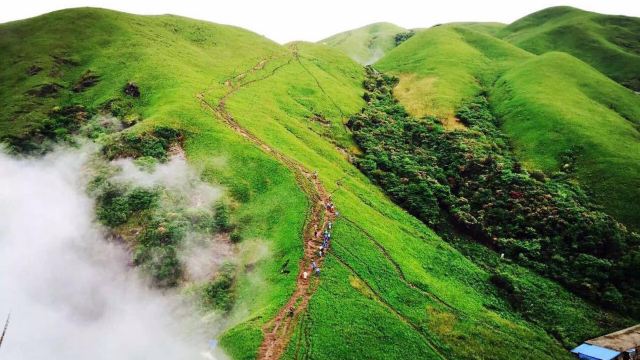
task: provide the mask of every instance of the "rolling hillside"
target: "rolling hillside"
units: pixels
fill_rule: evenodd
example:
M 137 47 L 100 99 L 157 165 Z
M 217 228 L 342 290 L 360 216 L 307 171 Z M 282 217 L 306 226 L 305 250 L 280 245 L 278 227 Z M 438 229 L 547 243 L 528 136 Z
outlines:
M 501 77 L 492 91 L 492 103 L 504 123 L 503 128 L 512 138 L 517 155 L 530 167 L 541 169 L 549 173 L 562 170 L 566 163 L 561 162 L 563 153 L 571 152 L 575 153 L 575 175 L 579 182 L 591 191 L 597 203 L 604 205 L 608 212 L 625 223 L 637 228 L 640 223 L 640 166 L 640 134 L 637 129 L 640 122 L 640 99 L 636 94 L 614 82 L 586 64 L 568 54 L 551 52 L 528 61 L 510 70 Z
M 376 68 L 399 77 L 400 81 L 393 94 L 400 100 L 410 113 L 416 116 L 435 115 L 444 119 L 452 118 L 457 108 L 463 100 L 477 94 L 483 87 L 490 86 L 500 74 L 513 65 L 533 56 L 529 53 L 481 31 L 473 30 L 476 26 L 472 24 L 462 25 L 451 24 L 438 26 L 418 31 L 417 34 L 391 51 L 375 64 Z
M 640 39 L 637 35 L 640 31 L 640 19 L 632 17 L 597 14 L 569 7 L 553 7 L 531 14 L 511 24 L 500 31 L 497 36 L 535 54 L 541 54 L 552 51 L 560 51 L 568 53 L 582 60 L 623 85 L 640 92 Z
M 618 219 L 636 230 L 640 225 L 638 201 L 640 174 L 637 167 L 640 155 L 637 129 L 639 100 L 636 94 L 609 80 L 603 75 L 570 55 L 553 54 L 538 56 L 517 47 L 499 38 L 473 30 L 471 25 L 450 24 L 423 30 L 390 52 L 374 65 L 379 69 L 399 77 L 400 81 L 393 93 L 411 114 L 420 117 L 435 114 L 449 129 L 464 129 L 454 115 L 463 101 L 483 92 L 488 92 L 497 115 L 504 120 L 504 129 L 512 137 L 516 152 L 530 169 L 540 169 L 550 174 L 561 169 L 561 155 L 575 150 L 578 157 L 575 175 L 581 184 L 590 191 L 594 200 Z M 531 25 L 531 20 L 544 18 L 549 24 L 565 21 L 566 17 L 595 15 L 568 8 L 553 8 L 532 15 L 506 27 L 497 34 L 504 34 L 508 29 L 535 32 L 541 27 Z M 520 45 L 514 35 L 504 38 Z M 608 61 L 613 68 L 620 56 L 614 55 L 615 61 Z M 512 81 L 516 73 L 523 77 L 520 81 Z M 549 34 L 552 43 L 561 43 Z M 593 53 L 602 54 L 600 49 L 592 49 Z M 595 39 L 594 34 L 586 35 Z
M 357 62 L 361 64 L 372 64 L 382 57 L 389 50 L 396 46 L 395 39 L 395 35 L 408 30 L 390 23 L 376 23 L 334 35 L 318 42 L 342 51 Z
M 178 130 L 186 136 L 183 145 L 188 162 L 201 172 L 203 180 L 223 186 L 242 240 L 235 247 L 239 257 L 234 281 L 235 301 L 227 314 L 219 338 L 221 346 L 234 359 L 268 358 L 265 348 L 285 359 L 309 358 L 328 359 L 459 359 L 492 358 L 570 359 L 567 349 L 585 339 L 628 324 L 631 320 L 591 304 L 556 283 L 472 243 L 473 253 L 486 253 L 489 265 L 472 260 L 392 201 L 352 164 L 351 157 L 360 152 L 346 126 L 348 117 L 367 105 L 362 97 L 365 72 L 359 64 L 330 46 L 298 42 L 282 46 L 247 30 L 173 16 L 140 16 L 99 9 L 85 8 L 60 11 L 30 19 L 0 25 L 0 133 L 1 140 L 20 145 L 41 137 L 56 109 L 77 105 L 94 113 L 109 111 L 120 118 L 135 118 L 137 123 L 123 132 L 136 135 L 161 127 Z M 442 26 L 422 31 L 389 52 L 377 65 L 402 79 L 396 94 L 412 113 L 452 117 L 461 101 L 496 83 L 494 99 L 500 99 L 507 129 L 516 128 L 521 113 L 510 113 L 509 101 L 518 101 L 523 95 L 514 91 L 525 76 L 516 69 L 539 66 L 536 61 L 554 61 L 555 53 L 539 57 L 490 35 L 495 27 Z M 598 103 L 594 108 L 616 124 L 616 131 L 624 131 L 637 114 L 634 96 L 595 74 L 593 83 L 575 85 L 582 95 L 603 98 L 618 109 L 608 112 Z M 312 240 L 313 224 L 323 224 L 329 215 L 320 202 L 330 198 L 340 212 L 335 215 L 331 247 L 322 264 L 322 275 L 306 283 L 299 276 L 315 254 Z M 359 44 L 357 56 L 372 57 L 378 48 L 386 51 L 398 28 L 384 23 L 343 39 Z M 514 308 L 494 279 L 497 266 L 512 279 L 526 308 Z M 535 105 L 522 106 L 525 116 L 535 121 Z M 292 299 L 296 311 L 284 318 Z M 560 68 L 555 76 L 568 76 Z

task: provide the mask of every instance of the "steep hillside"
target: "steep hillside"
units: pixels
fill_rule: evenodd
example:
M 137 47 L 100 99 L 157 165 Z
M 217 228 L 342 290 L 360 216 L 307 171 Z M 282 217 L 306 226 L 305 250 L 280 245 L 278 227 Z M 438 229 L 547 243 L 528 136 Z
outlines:
M 342 51 L 357 62 L 361 64 L 371 64 L 378 60 L 387 52 L 391 49 L 396 46 L 395 36 L 400 33 L 405 32 L 408 30 L 390 23 L 375 23 L 366 26 L 334 35 L 319 42 Z
M 459 337 L 466 333 L 464 343 L 472 343 L 479 353 L 500 357 L 507 356 L 506 350 L 523 338 L 529 343 L 543 342 L 548 353 L 536 353 L 541 357 L 565 356 L 556 342 L 512 312 L 490 282 L 490 274 L 472 263 L 448 245 L 430 230 L 393 204 L 351 165 L 336 141 L 307 122 L 317 113 L 323 114 L 332 123 L 345 120 L 339 114 L 356 112 L 361 103 L 358 97 L 336 99 L 336 76 L 351 67 L 336 68 L 326 75 L 319 71 L 341 57 L 329 53 L 328 48 L 310 44 L 297 43 L 297 57 L 264 80 L 246 85 L 226 100 L 227 108 L 239 125 L 270 146 L 310 169 L 317 169 L 319 176 L 340 212 L 332 238 L 332 249 L 325 262 L 320 283 L 284 355 L 286 359 L 312 355 L 321 358 L 386 358 L 447 357 L 468 358 Z M 228 334 L 223 340 L 230 348 L 246 335 L 240 330 Z M 583 309 L 589 307 L 570 295 L 571 301 L 561 300 L 562 308 L 573 302 L 580 310 L 571 316 L 584 316 Z M 351 68 L 358 74 L 350 84 L 359 89 L 361 72 Z M 277 99 L 278 107 L 255 107 L 250 104 L 271 104 Z M 335 337 L 335 329 L 341 329 L 349 335 Z M 390 341 L 376 341 L 377 336 L 387 336 Z M 487 308 L 486 303 L 491 303 L 501 311 Z M 601 314 L 605 322 L 611 321 L 610 315 Z M 380 320 L 373 324 L 369 320 L 374 317 Z M 533 347 L 527 347 L 527 352 L 536 352 Z M 403 346 L 395 339 L 401 337 Z
M 87 108 L 135 119 L 138 123 L 127 131 L 136 134 L 162 124 L 188 133 L 184 146 L 188 160 L 200 171 L 205 180 L 224 186 L 229 199 L 234 205 L 233 217 L 241 220 L 240 234 L 245 240 L 237 280 L 238 304 L 250 299 L 248 308 L 235 307 L 240 312 L 249 311 L 255 317 L 236 321 L 233 311 L 229 316 L 230 326 L 249 328 L 254 337 L 249 344 L 238 342 L 237 346 L 255 354 L 262 339 L 261 325 L 273 317 L 295 288 L 295 280 L 279 272 L 287 258 L 294 264 L 302 255 L 300 235 L 305 219 L 308 203 L 291 172 L 274 158 L 247 143 L 244 139 L 202 107 L 196 95 L 204 90 L 212 94 L 222 94 L 227 91 L 226 80 L 238 77 L 263 59 L 289 56 L 289 50 L 246 30 L 171 16 L 138 16 L 98 9 L 71 9 L 0 26 L 0 48 L 3 52 L 0 91 L 3 111 L 0 117 L 0 137 L 18 137 L 20 143 L 38 138 L 52 108 L 59 105 L 80 104 Z M 88 70 L 99 76 L 99 82 L 77 93 L 71 90 Z M 128 82 L 135 82 L 139 90 L 139 97 L 125 96 L 123 89 Z M 54 93 L 28 93 L 32 89 L 40 89 L 47 84 L 58 84 Z M 34 66 L 41 69 L 32 75 Z M 263 253 L 278 255 L 264 257 Z
M 572 150 L 578 158 L 575 169 L 575 176 L 593 196 L 595 202 L 605 207 L 608 212 L 627 225 L 637 229 L 640 223 L 637 206 L 639 173 L 636 167 L 638 150 L 638 96 L 610 81 L 595 70 L 570 56 L 553 55 L 536 60 L 536 56 L 490 34 L 473 30 L 474 24 L 448 24 L 424 30 L 391 51 L 376 64 L 377 68 L 399 77 L 400 81 L 394 90 L 394 94 L 411 114 L 420 117 L 434 114 L 450 129 L 464 129 L 454 115 L 462 102 L 484 91 L 492 93 L 491 101 L 499 117 L 504 117 L 506 132 L 513 137 L 517 154 L 532 169 L 541 169 L 549 174 L 560 169 L 562 157 Z M 518 39 L 533 39 L 533 35 L 553 25 L 572 23 L 576 26 L 595 19 L 619 19 L 568 8 L 551 8 L 524 18 L 500 30 L 498 34 L 511 34 L 504 38 L 520 46 Z M 598 42 L 603 33 L 583 33 L 584 38 L 574 43 L 575 48 L 598 55 L 606 54 L 605 50 L 585 45 Z M 615 38 L 621 41 L 635 25 L 634 19 L 627 18 L 618 26 Z M 627 56 L 616 53 L 607 55 L 612 69 Z M 513 81 L 514 75 L 500 77 L 511 69 L 521 77 L 521 81 Z M 630 63 L 630 74 L 640 68 L 635 60 Z M 540 73 L 527 73 L 521 67 L 533 70 L 533 64 L 538 64 L 534 69 Z M 579 124 L 568 128 L 558 126 L 570 123 Z M 545 52 L 539 49 L 522 46 L 535 52 Z M 540 98 L 548 99 L 550 103 L 541 103 Z M 571 72 L 560 76 L 560 70 Z M 549 38 L 549 43 L 556 44 L 556 40 Z M 498 79 L 496 91 L 492 90 Z
M 597 14 L 569 7 L 553 7 L 531 14 L 511 24 L 499 32 L 498 36 L 520 47 L 533 53 L 540 54 L 552 51 L 560 51 L 568 53 L 582 60 L 623 85 L 640 92 L 640 39 L 638 35 L 640 31 L 640 19 L 632 17 Z
M 414 36 L 391 51 L 376 64 L 378 69 L 400 77 L 400 82 L 393 93 L 399 99 L 410 113 L 416 116 L 435 115 L 444 119 L 451 119 L 462 100 L 477 94 L 483 86 L 490 86 L 499 74 L 514 64 L 531 57 L 532 55 L 506 42 L 480 31 L 474 30 L 475 25 L 443 25 L 419 31 Z
M 569 55 L 553 52 L 538 57 L 514 67 L 500 78 L 491 92 L 491 99 L 498 115 L 503 121 L 503 128 L 512 137 L 517 155 L 531 168 L 538 168 L 550 173 L 557 171 L 575 172 L 575 177 L 588 189 L 592 191 L 597 203 L 604 205 L 608 212 L 627 224 L 638 226 L 640 221 L 640 134 L 637 129 L 640 124 L 640 99 L 636 94 L 612 81 L 586 64 Z M 567 160 L 566 154 L 574 156 L 573 160 Z
M 66 138 L 65 128 L 51 129 L 52 116 L 73 105 L 93 113 L 109 113 L 133 125 L 123 131 L 127 138 L 163 128 L 182 132 L 187 160 L 200 171 L 204 180 L 223 186 L 238 233 L 236 249 L 239 255 L 233 287 L 235 300 L 221 322 L 220 344 L 233 359 L 278 358 L 371 359 L 402 358 L 504 358 L 515 357 L 545 359 L 570 358 L 565 348 L 630 321 L 596 307 L 551 281 L 495 255 L 488 255 L 513 281 L 526 310 L 516 308 L 495 278 L 495 267 L 472 262 L 417 219 L 396 205 L 351 163 L 351 153 L 358 152 L 345 122 L 363 107 L 364 70 L 345 55 L 321 44 L 295 43 L 282 46 L 246 30 L 171 16 L 139 16 L 98 9 L 71 9 L 0 26 L 0 105 L 5 110 L 0 116 L 0 137 L 17 151 L 37 149 L 42 137 Z M 420 33 L 393 51 L 400 73 L 415 71 L 421 76 L 442 76 L 442 89 L 460 78 L 462 95 L 452 88 L 439 106 L 444 112 L 480 87 L 474 82 L 490 83 L 516 59 L 529 59 L 532 55 L 481 32 L 463 28 L 434 28 L 443 38 L 438 45 L 454 39 L 453 49 L 461 53 L 455 61 L 471 60 L 468 71 L 456 71 L 453 61 L 438 60 L 453 70 L 453 78 L 445 71 L 402 62 L 402 53 Z M 334 219 L 330 250 L 322 260 L 315 253 L 314 224 L 323 225 L 329 219 Z M 304 282 L 301 274 L 313 260 L 321 262 L 321 275 Z M 330 197 L 340 214 L 330 214 L 324 204 Z

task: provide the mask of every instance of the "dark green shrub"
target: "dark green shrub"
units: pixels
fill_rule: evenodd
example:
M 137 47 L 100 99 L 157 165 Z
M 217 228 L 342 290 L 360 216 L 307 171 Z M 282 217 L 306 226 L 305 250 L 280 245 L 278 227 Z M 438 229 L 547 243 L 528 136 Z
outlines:
M 94 183 L 90 186 L 101 186 L 105 188 L 97 198 L 96 211 L 98 220 L 105 225 L 111 227 L 115 227 L 126 223 L 133 213 L 149 209 L 156 205 L 160 193 L 156 190 L 152 190 L 141 188 L 135 188 L 127 192 L 125 188 L 120 186 L 109 184 L 108 182 L 101 185 Z M 103 177 L 102 182 L 107 182 Z M 98 180 L 101 178 L 97 178 L 93 180 Z
M 233 243 L 239 243 L 242 239 L 242 237 L 239 231 L 233 231 L 230 236 L 230 241 Z
M 105 156 L 109 159 L 128 157 L 134 158 L 149 157 L 164 161 L 168 158 L 168 151 L 171 146 L 182 141 L 182 136 L 180 132 L 174 129 L 167 127 L 158 127 L 152 131 L 139 134 L 135 134 L 131 132 L 124 132 L 113 138 L 109 142 L 103 146 L 102 151 Z
M 127 200 L 129 207 L 131 211 L 140 211 L 150 209 L 156 205 L 159 197 L 159 192 L 156 190 L 152 190 L 138 187 L 130 191 L 127 195 Z
M 111 186 L 100 195 L 97 200 L 97 207 L 96 212 L 98 220 L 105 225 L 111 227 L 115 227 L 124 224 L 128 219 L 132 212 L 127 202 L 127 199 L 123 190 L 114 186 Z
M 182 275 L 182 268 L 176 253 L 175 247 L 171 246 L 150 246 L 138 245 L 134 254 L 134 263 L 141 266 L 148 272 L 156 286 L 163 287 L 172 287 L 177 285 Z
M 215 226 L 218 231 L 225 232 L 231 229 L 230 218 L 230 212 L 228 206 L 224 202 L 220 201 L 215 205 L 214 212 L 214 222 Z
M 235 267 L 230 264 L 225 264 L 215 276 L 214 279 L 204 286 L 202 294 L 205 306 L 226 311 L 231 310 L 234 302 L 234 294 L 233 289 L 235 273 Z

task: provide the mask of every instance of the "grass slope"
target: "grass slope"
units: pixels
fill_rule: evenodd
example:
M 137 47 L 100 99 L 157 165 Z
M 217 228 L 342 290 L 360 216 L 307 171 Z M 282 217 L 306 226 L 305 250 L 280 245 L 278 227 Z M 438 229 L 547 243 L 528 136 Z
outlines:
M 610 315 L 592 307 L 551 282 L 516 267 L 512 271 L 525 272 L 521 280 L 546 284 L 546 288 L 535 294 L 541 298 L 554 298 L 553 302 L 543 302 L 532 297 L 529 301 L 556 315 L 543 324 L 526 321 L 506 304 L 489 281 L 490 274 L 463 256 L 421 223 L 394 205 L 350 163 L 331 134 L 319 132 L 308 120 L 319 113 L 334 124 L 346 120 L 340 114 L 356 111 L 362 103 L 358 97 L 362 75 L 359 68 L 342 61 L 342 65 L 323 74 L 321 70 L 340 59 L 327 48 L 311 44 L 297 43 L 298 60 L 290 61 L 282 59 L 279 64 L 287 63 L 271 76 L 243 88 L 227 101 L 228 108 L 241 125 L 270 145 L 312 169 L 317 169 L 324 186 L 330 191 L 340 213 L 332 238 L 332 252 L 328 255 L 319 289 L 311 300 L 308 312 L 297 329 L 285 355 L 286 359 L 309 356 L 320 359 L 339 358 L 349 359 L 370 358 L 438 358 L 440 353 L 453 358 L 506 358 L 516 352 L 520 356 L 534 358 L 562 358 L 568 355 L 557 341 L 542 330 L 542 326 L 569 334 L 564 345 L 569 346 L 579 341 L 592 331 L 603 332 L 602 325 L 611 321 Z M 333 98 L 345 84 L 353 87 L 353 95 L 343 99 Z M 278 105 L 254 107 L 256 103 Z M 339 73 L 349 74 L 340 81 Z M 586 324 L 578 330 L 575 323 Z M 280 65 L 275 64 L 265 72 Z
M 0 135 L 23 133 L 34 126 L 54 105 L 71 101 L 65 93 L 53 98 L 38 98 L 24 94 L 34 85 L 53 81 L 69 88 L 88 68 L 100 75 L 100 82 L 86 91 L 74 95 L 74 99 L 87 106 L 98 106 L 111 99 L 121 96 L 123 86 L 129 81 L 135 81 L 140 86 L 141 98 L 135 102 L 133 111 L 145 119 L 130 131 L 139 131 L 161 124 L 183 129 L 188 134 L 185 147 L 189 162 L 201 170 L 205 179 L 223 186 L 235 204 L 234 216 L 238 218 L 245 241 L 240 245 L 244 249 L 240 269 L 248 265 L 254 270 L 239 273 L 237 314 L 231 313 L 230 326 L 247 330 L 234 346 L 255 353 L 262 338 L 261 325 L 272 317 L 293 290 L 295 275 L 286 276 L 280 273 L 281 264 L 289 258 L 293 264 L 301 255 L 300 236 L 308 201 L 297 186 L 292 174 L 283 166 L 251 145 L 201 108 L 195 95 L 206 88 L 212 93 L 222 93 L 225 80 L 254 65 L 260 58 L 288 53 L 285 49 L 271 41 L 245 30 L 172 16 L 138 16 L 98 9 L 71 9 L 0 26 L 0 47 L 2 51 L 0 77 L 0 97 L 4 111 L 0 116 Z M 51 55 L 64 56 L 78 63 L 74 66 L 63 65 L 62 71 L 51 71 L 60 68 Z M 31 77 L 24 73 L 33 63 L 43 67 L 43 71 Z
M 640 141 L 640 99 L 636 94 L 611 80 L 586 64 L 567 54 L 551 52 L 535 58 L 515 67 L 502 76 L 492 92 L 491 100 L 498 114 L 504 121 L 503 127 L 513 140 L 516 152 L 530 167 L 542 169 L 550 173 L 562 169 L 561 155 L 572 149 L 577 153 L 576 178 L 592 192 L 596 201 L 605 206 L 606 210 L 623 222 L 638 227 L 640 223 Z
M 317 358 L 435 358 L 444 353 L 447 358 L 570 358 L 557 339 L 556 332 L 569 334 L 565 347 L 608 330 L 611 317 L 556 286 L 527 272 L 517 278 L 532 284 L 547 284 L 540 292 L 537 311 L 555 314 L 545 322 L 531 322 L 509 307 L 489 280 L 490 272 L 472 263 L 421 223 L 393 204 L 350 163 L 343 149 L 354 147 L 344 124 L 347 115 L 360 110 L 363 73 L 358 64 L 324 46 L 297 42 L 286 48 L 245 30 L 171 16 L 138 16 L 97 9 L 72 9 L 0 26 L 0 104 L 5 111 L 0 116 L 0 135 L 19 134 L 38 124 L 52 106 L 71 101 L 67 90 L 88 68 L 102 77 L 97 85 L 73 96 L 73 100 L 94 108 L 120 95 L 124 84 L 135 80 L 142 93 L 131 109 L 145 119 L 129 131 L 139 131 L 161 124 L 183 129 L 187 136 L 185 147 L 189 162 L 203 171 L 204 179 L 223 185 L 234 203 L 236 222 L 240 224 L 244 242 L 237 291 L 238 299 L 220 343 L 234 359 L 254 359 L 262 337 L 261 327 L 284 304 L 294 287 L 295 265 L 287 276 L 279 270 L 286 259 L 296 265 L 301 253 L 300 233 L 309 204 L 286 168 L 226 127 L 223 122 L 201 107 L 195 95 L 203 91 L 213 104 L 225 93 L 225 81 L 231 78 L 249 84 L 227 99 L 227 108 L 243 127 L 286 155 L 319 172 L 320 179 L 332 195 L 341 214 L 335 226 L 332 246 L 319 287 L 285 354 L 285 359 L 305 355 Z M 39 98 L 24 93 L 34 86 L 55 81 L 66 88 L 55 97 Z M 236 76 L 269 58 L 264 67 L 241 79 Z M 31 77 L 24 72 L 35 63 L 44 69 Z M 486 39 L 482 33 L 470 32 L 469 38 Z M 75 66 L 55 59 L 52 55 L 74 61 Z M 500 58 L 503 50 L 493 49 L 491 55 Z
M 408 30 L 390 23 L 375 23 L 362 27 L 337 34 L 320 41 L 321 43 L 340 50 L 360 64 L 370 64 L 375 62 L 391 49 L 395 46 L 395 35 Z
M 519 45 L 537 54 L 554 49 L 550 44 L 565 44 L 555 36 L 569 36 L 572 31 L 558 30 L 551 35 L 549 29 L 563 29 L 567 26 L 590 28 L 572 43 L 573 49 L 558 47 L 595 66 L 606 74 L 611 74 L 604 67 L 607 62 L 608 69 L 620 69 L 631 78 L 638 78 L 639 62 L 625 60 L 636 55 L 631 34 L 636 27 L 637 19 L 601 15 L 561 6 L 535 13 L 497 31 L 504 40 L 478 30 L 479 24 L 449 24 L 423 30 L 384 56 L 375 66 L 381 70 L 398 76 L 401 80 L 393 92 L 411 114 L 417 116 L 434 115 L 442 119 L 445 126 L 461 127 L 452 116 L 462 101 L 486 90 L 493 93 L 491 101 L 499 116 L 505 117 L 505 131 L 513 137 L 518 155 L 531 167 L 550 172 L 560 170 L 560 154 L 573 149 L 579 155 L 577 179 L 593 193 L 594 200 L 622 222 L 637 229 L 640 224 L 638 201 L 640 194 L 638 183 L 638 109 L 640 102 L 638 96 L 611 81 L 597 71 L 572 57 L 555 54 L 540 57 L 514 46 Z M 609 51 L 615 42 L 624 42 L 627 53 Z M 612 30 L 605 35 L 613 41 L 607 49 L 600 47 L 606 29 Z M 495 91 L 491 90 L 501 76 L 512 69 L 511 74 L 500 80 Z M 594 60 L 601 55 L 607 59 L 599 63 Z M 524 68 L 540 72 L 526 74 Z M 595 27 L 595 23 L 616 25 Z M 539 41 L 541 34 L 547 34 L 544 41 Z M 522 46 L 529 41 L 536 46 Z
M 540 54 L 552 51 L 561 51 L 571 54 L 589 64 L 618 82 L 640 92 L 640 39 L 638 35 L 640 31 L 640 19 L 632 17 L 607 15 L 589 12 L 569 7 L 553 7 L 529 15 L 511 24 L 500 31 L 499 36 L 516 45 L 533 53 Z
M 400 77 L 400 82 L 393 93 L 410 113 L 416 116 L 435 115 L 444 119 L 452 117 L 462 100 L 477 94 L 483 86 L 491 85 L 498 75 L 514 64 L 531 57 L 529 53 L 484 32 L 475 30 L 475 25 L 452 25 L 438 26 L 419 31 L 411 38 L 392 50 L 375 65 L 378 69 Z

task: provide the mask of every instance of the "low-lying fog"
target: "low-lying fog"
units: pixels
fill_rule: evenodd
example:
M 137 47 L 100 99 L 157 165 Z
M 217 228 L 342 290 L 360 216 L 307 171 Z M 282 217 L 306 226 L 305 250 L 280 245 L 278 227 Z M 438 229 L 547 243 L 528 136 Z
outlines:
M 106 240 L 104 234 L 94 222 L 92 200 L 86 195 L 82 170 L 89 153 L 84 150 L 58 150 L 40 159 L 15 159 L 0 152 L 0 329 L 10 311 L 11 319 L 0 353 L 2 359 L 202 359 L 210 335 L 201 331 L 204 327 L 194 315 L 197 311 L 181 301 L 177 295 L 152 289 L 136 270 L 128 265 L 130 257 L 121 245 Z

